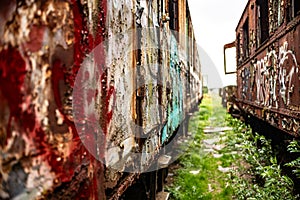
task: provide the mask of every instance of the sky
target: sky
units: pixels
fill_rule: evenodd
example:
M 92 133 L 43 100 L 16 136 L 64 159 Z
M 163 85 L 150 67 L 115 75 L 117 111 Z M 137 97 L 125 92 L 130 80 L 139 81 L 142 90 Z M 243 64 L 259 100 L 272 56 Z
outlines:
M 190 12 L 194 29 L 196 40 L 199 47 L 200 45 L 200 56 L 202 68 L 202 72 L 206 81 L 207 81 L 210 88 L 217 88 L 229 85 L 235 84 L 235 75 L 225 75 L 224 71 L 223 50 L 224 43 L 225 44 L 235 41 L 235 30 L 239 20 L 247 3 L 247 0 L 188 0 Z M 228 56 L 234 61 L 234 55 Z M 231 64 L 235 67 L 235 63 Z

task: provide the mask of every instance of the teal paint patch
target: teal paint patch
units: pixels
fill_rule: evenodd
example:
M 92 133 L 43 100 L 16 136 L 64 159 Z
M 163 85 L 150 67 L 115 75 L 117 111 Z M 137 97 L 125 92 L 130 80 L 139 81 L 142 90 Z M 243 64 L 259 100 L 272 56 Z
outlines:
M 180 63 L 180 60 L 178 56 L 178 47 L 176 38 L 172 35 L 171 36 L 171 40 L 170 45 L 171 43 L 170 56 L 170 67 L 171 89 L 171 93 L 172 93 L 170 102 L 168 103 L 167 110 L 167 122 L 163 129 L 161 137 L 162 144 L 163 143 L 169 139 L 173 134 L 176 134 L 175 130 L 179 127 L 181 122 L 182 122 L 183 116 L 183 83 L 181 79 L 181 71 L 179 63 Z

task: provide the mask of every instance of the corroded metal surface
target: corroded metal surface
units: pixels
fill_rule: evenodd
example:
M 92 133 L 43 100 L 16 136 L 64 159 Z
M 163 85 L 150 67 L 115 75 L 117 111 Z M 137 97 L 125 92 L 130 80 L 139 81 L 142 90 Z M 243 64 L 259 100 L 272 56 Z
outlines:
M 178 29 L 179 33 L 172 33 L 168 19 L 169 1 L 142 1 L 136 0 L 108 1 L 104 0 L 94 1 L 58 1 L 54 0 L 38 1 L 11 1 L 5 0 L 0 2 L 0 143 L 0 199 L 20 198 L 77 199 L 93 199 L 118 198 L 133 182 L 139 178 L 138 174 L 127 174 L 113 168 L 105 167 L 102 161 L 109 166 L 119 165 L 117 169 L 134 168 L 147 169 L 154 160 L 156 154 L 176 133 L 177 129 L 199 102 L 202 96 L 202 90 L 200 62 L 194 37 L 186 0 L 174 1 L 178 20 L 172 21 Z M 129 151 L 142 153 L 140 162 L 134 162 Z M 90 85 L 81 83 L 95 83 Z
M 300 22 L 298 1 L 276 1 L 272 0 L 266 1 L 254 1 L 250 0 L 247 6 L 236 30 L 237 32 L 237 61 L 238 65 L 237 74 L 237 99 L 241 108 L 246 112 L 260 119 L 264 120 L 274 126 L 294 136 L 300 136 L 300 73 L 299 69 L 300 55 Z

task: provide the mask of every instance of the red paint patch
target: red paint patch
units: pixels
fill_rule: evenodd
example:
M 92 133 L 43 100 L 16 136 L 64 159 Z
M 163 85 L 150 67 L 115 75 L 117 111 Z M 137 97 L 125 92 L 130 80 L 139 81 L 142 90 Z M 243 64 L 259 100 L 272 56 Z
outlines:
M 42 47 L 44 36 L 45 31 L 45 27 L 43 26 L 39 26 L 33 25 L 30 29 L 29 37 L 29 41 L 25 44 L 25 47 L 28 51 L 35 52 L 39 51 Z
M 75 38 L 74 49 L 74 64 L 72 70 L 72 74 L 67 77 L 68 81 L 72 87 L 81 87 L 80 83 L 79 85 L 75 84 L 75 79 L 82 64 L 87 55 L 89 54 L 97 47 L 97 55 L 95 55 L 95 62 L 99 72 L 101 75 L 105 70 L 105 52 L 103 48 L 98 48 L 97 46 L 103 42 L 105 38 L 105 30 L 106 26 L 105 22 L 107 4 L 105 0 L 99 2 L 99 7 L 97 11 L 99 21 L 96 26 L 93 33 L 89 31 L 87 21 L 86 22 L 87 17 L 78 1 L 72 0 L 73 7 L 74 25 L 75 30 L 74 31 Z M 96 141 L 97 143 L 95 132 L 97 129 L 99 121 L 95 115 L 91 116 L 88 116 L 89 130 L 85 130 L 86 141 L 84 141 L 85 145 L 93 148 L 89 151 L 95 155 L 96 155 Z M 100 171 L 100 167 L 94 167 L 95 173 L 93 180 L 93 186 L 88 188 L 87 190 L 82 190 L 79 195 L 83 198 L 90 196 L 96 199 L 101 198 L 101 199 L 105 197 L 104 191 L 99 191 L 100 186 L 97 175 Z M 84 113 L 84 102 L 90 102 L 91 98 L 87 100 L 83 99 L 83 91 L 80 90 L 80 88 L 73 88 L 78 92 L 73 94 L 73 99 L 77 99 L 77 103 L 79 103 L 79 109 L 74 112 Z M 94 97 L 101 94 L 102 98 L 106 99 L 110 99 L 109 95 L 107 94 L 106 87 L 103 88 L 101 84 L 101 91 L 86 91 L 89 97 Z M 107 114 L 112 115 L 108 113 L 108 106 L 103 106 L 101 113 L 100 118 L 107 117 Z M 79 75 L 79 80 L 86 80 L 91 74 L 85 74 L 83 75 Z M 105 134 L 107 131 L 107 124 L 104 125 L 100 122 L 102 128 Z M 81 121 L 87 119 L 75 119 Z M 101 152 L 100 154 L 101 158 L 103 156 Z
M 7 139 L 11 137 L 11 132 L 10 128 L 12 120 L 15 118 L 18 119 L 21 114 L 21 105 L 23 101 L 23 90 L 22 92 L 25 77 L 26 73 L 26 63 L 17 49 L 10 47 L 9 48 L 0 52 L 0 89 L 2 92 L 2 94 L 7 101 L 10 110 L 10 114 L 7 133 Z

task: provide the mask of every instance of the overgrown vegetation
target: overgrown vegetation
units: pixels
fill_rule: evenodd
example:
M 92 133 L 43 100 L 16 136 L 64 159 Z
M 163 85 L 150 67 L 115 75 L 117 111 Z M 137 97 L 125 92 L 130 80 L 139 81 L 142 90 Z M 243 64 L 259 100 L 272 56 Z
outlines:
M 286 166 L 288 166 L 292 168 L 293 168 L 293 174 L 294 172 L 296 176 L 300 179 L 300 145 L 298 141 L 297 140 L 293 140 L 295 141 L 292 141 L 288 147 L 288 150 L 289 152 L 297 155 L 297 158 L 289 163 L 286 164 Z
M 190 145 L 188 150 L 178 161 L 181 166 L 179 170 L 175 171 L 175 178 L 174 182 L 168 189 L 171 193 L 171 199 L 189 199 L 214 199 L 218 200 L 225 199 L 245 199 L 249 200 L 258 199 L 298 199 L 293 194 L 294 186 L 292 180 L 286 176 L 282 175 L 281 169 L 272 150 L 271 142 L 264 137 L 255 133 L 253 134 L 251 129 L 239 120 L 231 118 L 221 106 L 220 99 L 206 95 L 200 107 L 200 111 L 192 118 L 188 130 L 194 134 L 194 138 L 190 140 Z M 220 149 L 216 152 L 206 152 L 202 142 L 209 139 L 220 137 L 220 139 L 217 145 L 226 147 Z M 213 134 L 205 134 L 203 130 L 208 126 L 213 126 L 218 127 L 226 125 L 232 127 L 232 130 L 226 132 L 225 136 L 219 135 L 219 133 Z M 300 176 L 300 157 L 287 165 L 294 168 L 294 172 Z M 290 152 L 300 153 L 300 144 L 293 141 L 289 147 Z M 226 173 L 219 169 L 230 169 Z
M 265 199 L 276 200 L 280 199 L 284 200 L 289 199 L 297 199 L 293 194 L 293 183 L 291 179 L 286 176 L 282 175 L 280 166 L 278 165 L 277 160 L 271 146 L 271 141 L 266 139 L 264 136 L 252 133 L 251 129 L 239 121 L 231 118 L 230 123 L 233 128 L 230 141 L 231 141 L 226 148 L 239 152 L 239 158 L 233 163 L 237 165 L 236 169 L 229 174 L 229 180 L 233 189 L 234 199 Z

